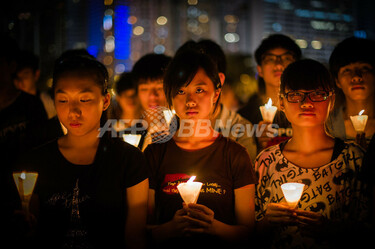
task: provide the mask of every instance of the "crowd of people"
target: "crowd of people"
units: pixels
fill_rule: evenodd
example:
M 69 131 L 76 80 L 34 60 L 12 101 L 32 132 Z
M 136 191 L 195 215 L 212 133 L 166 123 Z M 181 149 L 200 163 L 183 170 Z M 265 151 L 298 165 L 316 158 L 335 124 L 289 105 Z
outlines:
M 213 40 L 186 41 L 172 56 L 149 53 L 140 58 L 129 72 L 124 72 L 114 84 L 115 95 L 111 95 L 107 68 L 84 49 L 65 51 L 54 63 L 52 88 L 47 92 L 41 92 L 36 85 L 40 74 L 37 56 L 27 51 L 21 51 L 14 39 L 2 33 L 0 40 L 0 135 L 1 170 L 2 214 L 6 241 L 17 241 L 14 248 L 30 245 L 41 248 L 164 248 L 173 246 L 180 248 L 340 248 L 366 246 L 374 233 L 375 209 L 374 163 L 375 127 L 375 40 L 350 37 L 338 43 L 332 52 L 327 65 L 304 56 L 299 46 L 287 35 L 273 34 L 263 39 L 254 53 L 260 90 L 236 111 L 223 104 L 221 97 L 226 77 L 226 57 L 221 47 Z M 38 176 L 28 209 L 22 208 L 19 185 L 11 174 L 15 172 L 37 172 Z M 193 178 L 202 184 L 197 202 L 185 203 L 177 186 Z M 283 183 L 300 183 L 304 186 L 300 199 L 291 206 L 286 199 L 282 187 Z M 270 100 L 277 109 L 273 120 L 264 120 L 260 108 Z M 367 125 L 360 133 L 354 128 L 350 118 L 360 114 L 367 116 Z M 127 134 L 141 137 L 135 145 L 124 142 Z

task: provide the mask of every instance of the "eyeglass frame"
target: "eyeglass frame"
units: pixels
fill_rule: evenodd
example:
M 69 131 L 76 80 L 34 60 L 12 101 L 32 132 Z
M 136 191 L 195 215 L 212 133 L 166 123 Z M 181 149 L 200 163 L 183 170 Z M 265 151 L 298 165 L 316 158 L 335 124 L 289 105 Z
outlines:
M 275 56 L 276 58 L 275 62 L 272 64 L 276 64 L 279 60 L 280 61 L 282 65 L 283 64 L 285 63 L 285 60 L 281 57 L 287 55 L 291 55 L 294 61 L 296 60 L 296 58 L 294 54 L 294 53 L 287 51 L 289 52 L 286 52 L 280 55 L 273 54 L 271 53 L 267 53 L 263 54 L 261 58 L 262 58 L 262 64 L 264 61 L 266 56 Z M 270 64 L 270 62 L 266 63 L 264 64 Z M 293 62 L 292 60 L 291 62 Z
M 321 102 L 325 101 L 330 97 L 334 95 L 334 91 L 327 91 L 321 90 L 319 91 L 302 92 L 298 91 L 290 91 L 284 94 L 280 94 L 280 97 L 285 98 L 290 103 L 302 103 L 306 100 L 306 96 L 313 102 Z M 315 101 L 311 99 L 310 94 L 316 92 L 323 92 L 329 95 L 325 96 L 325 99 L 320 101 Z M 301 101 L 293 102 L 288 100 L 288 95 L 291 93 L 296 93 L 294 92 L 302 93 L 303 95 L 303 97 Z

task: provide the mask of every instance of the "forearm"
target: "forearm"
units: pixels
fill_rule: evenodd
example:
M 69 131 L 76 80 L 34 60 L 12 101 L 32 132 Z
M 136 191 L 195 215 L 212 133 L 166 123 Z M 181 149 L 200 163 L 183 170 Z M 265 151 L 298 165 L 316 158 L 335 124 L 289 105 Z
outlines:
M 141 227 L 138 225 L 128 221 L 125 227 L 125 238 L 126 248 L 146 248 L 146 231 L 145 226 Z
M 127 197 L 127 215 L 125 227 L 125 240 L 127 248 L 146 248 L 146 230 L 147 208 L 148 180 L 148 178 L 140 183 L 126 189 Z
M 246 240 L 252 234 L 253 230 L 250 226 L 242 225 L 229 225 L 214 219 L 212 222 L 212 234 L 226 241 L 234 241 L 238 242 Z
M 177 237 L 177 233 L 175 227 L 172 223 L 172 221 L 169 221 L 169 222 L 159 225 L 147 225 L 148 234 L 152 235 L 151 236 L 152 241 L 156 243 L 159 243 L 171 238 L 176 237 Z

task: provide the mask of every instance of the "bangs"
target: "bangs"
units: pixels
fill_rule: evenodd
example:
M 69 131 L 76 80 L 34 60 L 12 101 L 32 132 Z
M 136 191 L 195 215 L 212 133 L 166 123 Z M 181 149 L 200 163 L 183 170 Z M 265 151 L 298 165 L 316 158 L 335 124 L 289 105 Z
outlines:
M 320 89 L 328 92 L 334 90 L 334 83 L 328 69 L 326 69 L 324 65 L 314 60 L 307 59 L 295 62 L 289 65 L 284 71 L 281 77 L 280 93 L 285 93 L 286 89 L 294 91 L 301 90 L 315 90 Z
M 336 46 L 331 54 L 329 61 L 330 69 L 333 75 L 337 78 L 340 68 L 353 63 L 358 62 L 368 63 L 374 66 L 375 64 L 375 41 L 371 40 L 353 37 L 350 37 L 341 42 Z
M 102 93 L 104 96 L 107 92 L 108 84 L 108 73 L 104 65 L 99 62 L 99 61 L 89 58 L 85 56 L 74 56 L 67 58 L 56 63 L 54 68 L 52 89 L 53 93 L 57 82 L 60 78 L 67 77 L 71 77 L 86 78 L 93 79 L 96 84 L 102 89 Z

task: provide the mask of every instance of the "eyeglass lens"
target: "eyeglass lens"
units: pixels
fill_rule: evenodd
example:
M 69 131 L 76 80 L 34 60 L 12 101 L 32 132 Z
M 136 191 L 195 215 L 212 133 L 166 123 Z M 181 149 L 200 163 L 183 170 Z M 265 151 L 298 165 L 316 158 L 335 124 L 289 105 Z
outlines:
M 294 57 L 292 54 L 288 53 L 280 55 L 269 54 L 266 54 L 263 58 L 263 63 L 268 64 L 276 64 L 278 61 L 283 64 L 288 63 L 288 64 L 294 61 Z
M 296 103 L 303 102 L 305 99 L 307 95 L 311 101 L 314 102 L 318 102 L 325 101 L 329 95 L 329 93 L 322 91 L 315 91 L 313 92 L 290 92 L 286 94 L 287 100 L 290 102 Z

